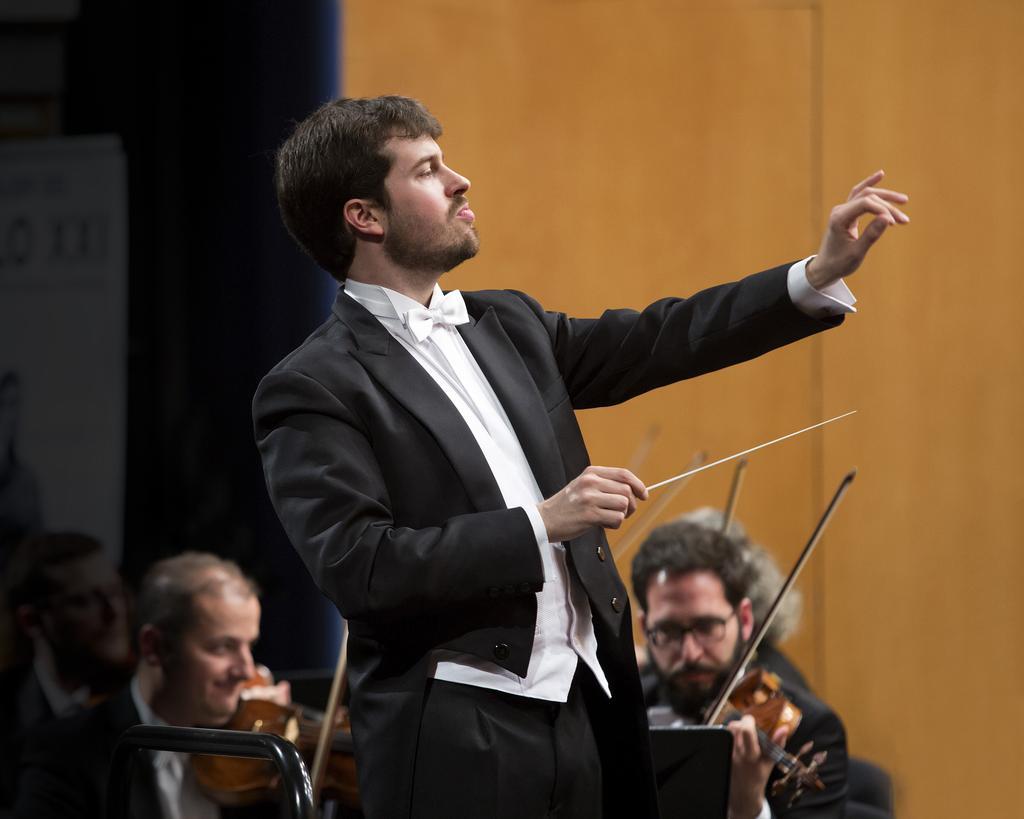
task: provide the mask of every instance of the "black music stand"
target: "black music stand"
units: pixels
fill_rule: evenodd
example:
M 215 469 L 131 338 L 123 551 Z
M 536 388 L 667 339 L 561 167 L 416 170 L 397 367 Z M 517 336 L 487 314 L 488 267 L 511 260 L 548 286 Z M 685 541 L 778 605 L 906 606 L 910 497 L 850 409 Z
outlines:
M 689 726 L 681 727 L 655 727 L 650 730 L 660 809 L 662 817 L 693 817 L 697 819 L 723 819 L 727 818 L 733 738 L 730 732 L 722 727 Z

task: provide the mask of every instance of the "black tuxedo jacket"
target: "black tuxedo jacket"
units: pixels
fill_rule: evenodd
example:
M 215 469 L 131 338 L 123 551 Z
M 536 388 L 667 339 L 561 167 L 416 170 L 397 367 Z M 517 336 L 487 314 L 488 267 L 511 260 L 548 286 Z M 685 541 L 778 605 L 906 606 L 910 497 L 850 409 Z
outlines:
M 527 672 L 536 620 L 536 593 L 543 585 L 541 561 L 529 520 L 521 509 L 507 509 L 485 459 L 463 419 L 428 374 L 367 310 L 340 291 L 329 320 L 263 379 L 254 398 L 254 425 L 270 495 L 289 537 L 317 583 L 348 621 L 352 726 L 364 808 L 370 818 L 408 816 L 418 729 L 430 653 L 438 647 L 473 654 L 522 676 Z M 546 312 L 526 294 L 507 291 L 464 293 L 471 321 L 458 329 L 505 409 L 544 496 L 553 495 L 590 463 L 573 410 L 619 403 L 651 389 L 738 362 L 839 323 L 840 319 L 817 321 L 796 310 L 788 299 L 785 265 L 684 299 L 663 299 L 642 311 L 612 310 L 593 320 Z M 569 563 L 590 598 L 601 663 L 614 695 L 607 707 L 591 715 L 605 771 L 606 815 L 657 816 L 645 715 L 634 658 L 627 594 L 597 528 L 566 544 Z

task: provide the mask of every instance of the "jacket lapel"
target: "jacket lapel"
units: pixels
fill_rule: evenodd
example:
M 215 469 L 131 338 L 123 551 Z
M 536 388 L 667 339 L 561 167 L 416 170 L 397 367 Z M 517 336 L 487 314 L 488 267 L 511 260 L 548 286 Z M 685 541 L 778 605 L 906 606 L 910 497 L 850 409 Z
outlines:
M 566 482 L 564 467 L 560 454 L 560 449 L 545 406 L 533 378 L 502 326 L 492 306 L 476 322 L 459 326 L 459 331 L 501 403 L 514 429 L 542 493 L 545 498 L 561 490 Z
M 461 416 L 441 389 L 414 358 L 390 334 L 369 311 L 339 290 L 333 311 L 353 331 L 359 347 L 353 354 L 381 386 L 431 433 L 458 475 L 474 504 L 482 511 L 505 508 L 505 503 L 483 454 L 475 443 L 472 433 Z

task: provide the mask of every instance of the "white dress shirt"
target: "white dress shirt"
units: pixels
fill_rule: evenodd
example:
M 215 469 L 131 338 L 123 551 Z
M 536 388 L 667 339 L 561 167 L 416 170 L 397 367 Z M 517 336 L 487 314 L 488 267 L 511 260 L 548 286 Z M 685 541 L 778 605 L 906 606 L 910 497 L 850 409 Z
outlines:
M 586 663 L 607 695 L 611 692 L 597 658 L 597 644 L 588 597 L 569 572 L 564 545 L 550 543 L 537 505 L 544 499 L 513 428 L 500 402 L 458 331 L 450 325 L 435 324 L 427 337 L 418 342 L 404 323 L 407 312 L 423 306 L 407 296 L 384 287 L 348 280 L 344 287 L 346 294 L 372 313 L 439 386 L 467 424 L 489 466 L 508 508 L 522 508 L 530 520 L 543 564 L 544 587 L 537 595 L 538 615 L 528 673 L 524 678 L 478 656 L 442 650 L 434 651 L 432 677 L 550 701 L 566 702 L 578 659 Z M 806 264 L 813 256 L 792 265 L 786 282 L 792 302 L 806 314 L 819 317 L 854 311 L 852 294 L 841 280 L 824 291 L 814 290 L 806 280 Z M 428 308 L 437 308 L 444 294 L 436 284 Z
M 844 281 L 840 279 L 822 290 L 818 290 L 811 286 L 806 277 L 806 265 L 816 256 L 812 255 L 792 265 L 788 273 L 787 282 L 788 293 L 793 304 L 807 315 L 818 318 L 825 318 L 844 313 L 857 313 L 855 306 L 856 299 Z
M 200 791 L 195 775 L 189 761 L 190 754 L 166 751 L 154 751 L 149 754 L 154 770 L 158 797 L 163 819 L 220 819 L 220 808 Z M 137 676 L 133 676 L 130 685 L 131 696 L 142 723 L 149 725 L 168 725 L 165 721 L 156 715 L 142 697 Z
M 500 402 L 458 331 L 450 325 L 435 325 L 427 338 L 418 343 L 402 321 L 407 311 L 423 306 L 414 300 L 389 289 L 349 280 L 344 291 L 379 319 L 384 328 L 405 348 L 439 386 L 466 423 L 485 458 L 508 508 L 522 508 L 531 522 L 543 566 L 544 587 L 537 595 L 537 621 L 527 676 L 521 677 L 497 664 L 469 654 L 440 650 L 434 652 L 432 677 L 557 702 L 566 702 L 578 660 L 585 662 L 606 693 L 610 695 L 607 679 L 597 659 L 597 643 L 587 594 L 571 577 L 563 544 L 551 544 L 537 505 L 544 499 L 515 432 Z M 429 307 L 436 307 L 443 295 L 436 285 Z

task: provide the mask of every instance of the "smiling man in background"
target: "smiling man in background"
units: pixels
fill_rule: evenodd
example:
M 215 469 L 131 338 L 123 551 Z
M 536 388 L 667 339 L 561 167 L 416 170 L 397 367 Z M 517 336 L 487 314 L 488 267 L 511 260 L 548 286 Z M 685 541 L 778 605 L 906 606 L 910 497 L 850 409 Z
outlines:
M 74 717 L 53 722 L 30 738 L 23 757 L 15 817 L 26 819 L 101 819 L 107 815 L 107 785 L 115 743 L 125 729 L 138 724 L 221 727 L 235 714 L 244 683 L 255 676 L 252 647 L 259 635 L 260 606 L 255 585 L 235 564 L 208 553 L 188 552 L 156 563 L 144 577 L 137 602 L 139 664 L 129 685 L 105 702 Z M 150 764 L 136 765 L 131 782 L 131 816 L 141 819 L 214 819 L 222 811 L 200 791 L 186 754 L 158 752 L 144 755 Z M 277 815 L 277 807 L 269 805 L 242 811 L 224 811 L 223 817 Z M 284 703 L 290 698 L 287 683 L 260 693 Z

